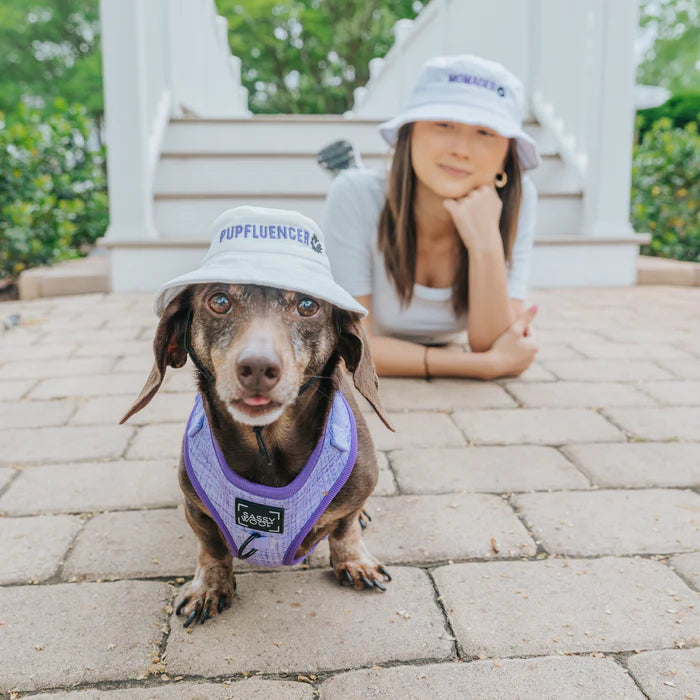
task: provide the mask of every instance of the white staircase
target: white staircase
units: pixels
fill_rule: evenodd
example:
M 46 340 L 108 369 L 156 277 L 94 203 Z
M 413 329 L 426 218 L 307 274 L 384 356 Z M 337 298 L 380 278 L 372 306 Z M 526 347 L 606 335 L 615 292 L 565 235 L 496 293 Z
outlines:
M 208 245 L 209 225 L 224 209 L 243 204 L 296 209 L 317 220 L 321 220 L 324 198 L 333 178 L 316 163 L 315 154 L 331 142 L 343 138 L 358 147 L 365 167 L 381 170 L 388 168 L 388 148 L 377 132 L 377 123 L 393 114 L 403 85 L 410 82 L 406 66 L 419 65 L 425 56 L 440 52 L 435 43 L 449 52 L 464 51 L 462 33 L 451 30 L 464 24 L 460 14 L 476 4 L 458 0 L 434 0 L 413 24 L 402 21 L 396 28 L 397 42 L 384 61 L 374 60 L 369 85 L 357 92 L 355 112 L 342 116 L 250 116 L 240 104 L 225 118 L 182 117 L 194 110 L 176 109 L 163 127 L 150 180 L 151 207 L 140 232 L 130 236 L 128 226 L 112 224 L 103 245 L 111 250 L 112 290 L 152 290 L 164 280 L 197 266 Z M 629 162 L 627 145 L 613 155 L 602 140 L 603 98 L 593 105 L 600 113 L 595 130 L 584 120 L 564 122 L 553 107 L 553 89 L 559 84 L 544 56 L 546 40 L 536 28 L 562 3 L 578 7 L 575 0 L 505 0 L 524 22 L 518 42 L 501 39 L 501 56 L 495 43 L 490 58 L 500 59 L 519 73 L 533 92 L 532 108 L 546 127 L 531 117 L 525 127 L 538 143 L 544 163 L 531 174 L 539 192 L 535 247 L 531 275 L 532 287 L 633 284 L 635 280 L 638 245 L 645 237 L 633 234 L 628 224 Z M 600 7 L 593 30 L 615 29 L 620 17 L 609 15 L 612 0 L 595 0 Z M 617 119 L 619 138 L 631 137 L 631 112 L 629 135 L 624 132 L 626 121 Z M 239 77 L 235 70 L 234 93 L 241 94 Z M 581 150 L 587 142 L 596 142 L 597 149 Z M 593 153 L 593 168 L 586 169 L 586 158 Z M 616 7 L 628 6 L 635 0 L 620 0 Z M 613 180 L 606 167 L 622 173 Z M 620 42 L 619 27 L 616 35 L 605 40 Z M 210 0 L 196 0 L 204 3 L 210 17 Z M 607 115 L 611 130 L 616 115 Z M 221 23 L 217 20 L 216 32 L 221 36 Z M 102 0 L 103 5 L 117 0 Z
M 225 209 L 243 204 L 295 209 L 320 222 L 324 200 L 333 177 L 316 163 L 315 155 L 325 145 L 341 138 L 351 141 L 360 151 L 364 166 L 383 171 L 389 166 L 389 149 L 377 132 L 377 120 L 350 120 L 337 116 L 299 117 L 286 115 L 246 119 L 176 119 L 169 124 L 155 178 L 154 215 L 158 238 L 138 245 L 143 260 L 152 259 L 148 266 L 163 280 L 195 266 L 207 250 L 210 223 Z M 532 120 L 525 127 L 537 142 L 543 156 L 542 166 L 531 173 L 539 194 L 536 236 L 537 251 L 533 263 L 543 269 L 533 276 L 533 284 L 539 286 L 564 283 L 571 280 L 550 278 L 554 273 L 561 274 L 560 263 L 549 271 L 547 258 L 564 254 L 585 255 L 580 229 L 582 214 L 582 193 L 579 179 L 574 169 L 563 163 L 547 134 Z M 134 270 L 127 274 L 134 281 Z
M 162 239 L 189 239 L 206 237 L 209 224 L 223 209 L 241 204 L 294 208 L 317 220 L 321 218 L 324 198 L 333 177 L 316 163 L 315 154 L 328 143 L 341 138 L 351 141 L 359 150 L 365 167 L 383 171 L 389 167 L 389 151 L 378 133 L 376 121 L 351 121 L 336 117 L 290 119 L 286 117 L 257 117 L 251 120 L 176 120 L 170 125 L 156 174 L 155 189 L 155 223 Z M 576 233 L 580 218 L 580 185 L 576 176 L 543 141 L 541 130 L 533 123 L 527 129 L 540 144 L 544 152 L 543 165 L 532 174 L 541 197 L 538 232 L 542 236 Z

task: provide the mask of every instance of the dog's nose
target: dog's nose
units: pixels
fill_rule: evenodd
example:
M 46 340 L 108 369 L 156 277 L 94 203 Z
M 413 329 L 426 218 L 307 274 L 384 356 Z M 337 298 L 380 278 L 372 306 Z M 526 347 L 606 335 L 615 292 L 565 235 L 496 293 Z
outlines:
M 239 357 L 237 367 L 237 375 L 241 384 L 250 391 L 269 391 L 279 382 L 281 375 L 281 368 L 279 358 L 274 354 L 242 353 Z

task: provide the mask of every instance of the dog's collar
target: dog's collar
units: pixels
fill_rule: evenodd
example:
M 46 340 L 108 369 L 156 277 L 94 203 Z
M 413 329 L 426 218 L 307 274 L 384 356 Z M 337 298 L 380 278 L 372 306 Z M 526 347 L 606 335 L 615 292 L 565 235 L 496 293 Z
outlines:
M 209 371 L 201 362 L 196 354 L 189 341 L 189 336 L 192 314 L 192 310 L 190 307 L 188 314 L 184 336 L 184 346 L 186 351 L 199 371 L 204 375 L 207 380 L 213 384 L 215 380 L 214 376 Z

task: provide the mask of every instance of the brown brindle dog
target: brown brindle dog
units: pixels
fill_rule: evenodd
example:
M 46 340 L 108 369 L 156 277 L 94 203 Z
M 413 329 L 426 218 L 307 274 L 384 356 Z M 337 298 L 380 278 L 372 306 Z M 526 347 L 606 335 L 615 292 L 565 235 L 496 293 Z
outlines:
M 321 539 L 328 535 L 333 570 L 339 581 L 351 583 L 355 589 L 370 588 L 385 590 L 381 582 L 392 580 L 386 570 L 368 551 L 363 543 L 360 518 L 366 501 L 376 485 L 378 474 L 375 452 L 368 427 L 354 399 L 347 369 L 352 375 L 355 388 L 367 399 L 383 422 L 391 429 L 377 396 L 377 377 L 358 315 L 303 294 L 263 286 L 214 283 L 191 285 L 174 298 L 163 311 L 154 339 L 155 364 L 141 393 L 121 423 L 148 404 L 161 386 L 167 366 L 182 367 L 190 354 L 198 369 L 198 385 L 207 421 L 228 466 L 248 481 L 279 488 L 290 484 L 303 468 L 322 435 L 335 390 L 341 390 L 353 412 L 357 428 L 357 457 L 349 478 L 299 546 L 295 558 L 303 557 Z M 192 485 L 181 454 L 179 480 L 185 496 L 186 517 L 198 540 L 198 556 L 195 574 L 176 610 L 188 617 L 184 626 L 198 620 L 202 623 L 231 605 L 235 586 L 231 552 L 219 528 Z M 269 459 L 262 453 L 252 426 L 264 425 L 263 436 Z

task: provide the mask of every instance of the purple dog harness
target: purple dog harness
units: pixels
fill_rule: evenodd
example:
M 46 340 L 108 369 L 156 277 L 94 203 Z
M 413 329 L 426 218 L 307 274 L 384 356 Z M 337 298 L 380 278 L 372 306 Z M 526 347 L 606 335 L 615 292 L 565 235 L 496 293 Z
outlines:
M 201 395 L 197 395 L 185 434 L 184 455 L 186 470 L 194 488 L 221 530 L 233 555 L 263 566 L 293 565 L 302 560 L 293 558 L 301 543 L 348 479 L 355 463 L 357 451 L 357 434 L 354 416 L 341 392 L 336 391 L 322 436 L 303 469 L 290 484 L 284 487 L 270 487 L 251 482 L 238 475 L 228 466 L 207 422 Z

